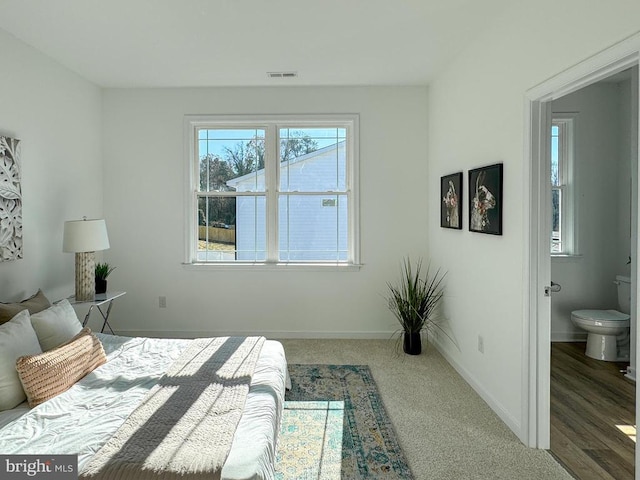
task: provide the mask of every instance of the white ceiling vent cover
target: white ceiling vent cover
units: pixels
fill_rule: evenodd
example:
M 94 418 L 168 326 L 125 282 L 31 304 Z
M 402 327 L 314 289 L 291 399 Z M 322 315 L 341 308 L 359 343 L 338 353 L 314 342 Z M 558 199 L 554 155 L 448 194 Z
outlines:
M 294 78 L 298 76 L 297 72 L 292 71 L 289 71 L 285 72 L 267 72 L 268 77 L 273 78 Z

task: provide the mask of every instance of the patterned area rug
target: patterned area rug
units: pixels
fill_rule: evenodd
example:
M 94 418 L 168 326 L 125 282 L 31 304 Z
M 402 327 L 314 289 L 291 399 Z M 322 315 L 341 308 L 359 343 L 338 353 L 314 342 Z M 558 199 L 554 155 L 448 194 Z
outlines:
M 291 364 L 289 368 L 293 389 L 287 392 L 282 425 L 278 444 L 276 464 L 276 480 L 300 479 L 345 480 L 370 479 L 413 479 L 412 475 L 401 450 L 369 369 L 367 365 L 311 365 Z

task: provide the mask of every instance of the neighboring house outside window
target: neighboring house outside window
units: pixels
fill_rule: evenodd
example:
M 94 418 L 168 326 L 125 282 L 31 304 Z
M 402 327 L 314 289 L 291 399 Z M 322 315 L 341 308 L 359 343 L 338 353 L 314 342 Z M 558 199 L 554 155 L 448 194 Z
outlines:
M 192 220 L 189 226 L 187 263 L 312 264 L 358 265 L 357 196 L 357 116 L 332 115 L 288 117 L 187 117 L 186 124 L 190 171 L 188 214 Z
M 571 255 L 576 253 L 574 191 L 574 118 L 571 116 L 553 117 L 551 131 L 551 186 L 552 222 L 551 255 Z

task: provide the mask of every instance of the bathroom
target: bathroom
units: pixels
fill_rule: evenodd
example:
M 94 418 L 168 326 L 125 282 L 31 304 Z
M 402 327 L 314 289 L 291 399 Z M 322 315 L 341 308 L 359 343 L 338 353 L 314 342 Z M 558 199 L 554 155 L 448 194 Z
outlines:
M 555 221 L 552 243 L 551 278 L 556 285 L 551 298 L 551 452 L 579 479 L 603 478 L 634 479 L 635 454 L 635 411 L 636 341 L 631 341 L 619 348 L 629 359 L 624 361 L 593 360 L 594 355 L 585 356 L 587 332 L 572 322 L 572 313 L 581 310 L 618 310 L 618 284 L 621 276 L 631 278 L 636 262 L 634 246 L 637 242 L 637 213 L 638 191 L 634 179 L 638 174 L 638 66 L 553 101 L 552 106 L 552 186 L 556 196 Z M 636 338 L 636 319 L 634 313 L 630 317 L 630 338 Z M 554 170 L 554 148 L 565 164 Z M 554 134 L 558 134 L 558 141 L 554 147 Z
M 631 276 L 631 239 L 636 237 L 636 231 L 632 232 L 631 213 L 632 195 L 632 160 L 637 143 L 632 132 L 638 125 L 632 120 L 638 116 L 632 109 L 632 84 L 637 85 L 638 66 L 558 99 L 553 102 L 553 118 L 573 120 L 573 164 L 566 169 L 568 189 L 562 192 L 573 214 L 573 220 L 568 213 L 562 228 L 569 231 L 562 254 L 551 253 L 551 278 L 562 289 L 552 295 L 551 326 L 551 342 L 586 342 L 586 332 L 575 326 L 571 320 L 571 311 L 583 309 L 618 309 L 616 275 Z M 635 380 L 635 343 L 631 341 L 631 355 L 628 376 Z M 635 318 L 630 321 L 635 332 Z

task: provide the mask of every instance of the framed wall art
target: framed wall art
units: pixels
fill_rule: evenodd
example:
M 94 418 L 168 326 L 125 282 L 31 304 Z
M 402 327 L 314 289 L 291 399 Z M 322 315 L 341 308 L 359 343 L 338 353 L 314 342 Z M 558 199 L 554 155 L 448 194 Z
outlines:
M 503 163 L 492 165 L 470 170 L 468 175 L 469 189 L 469 231 L 497 235 L 502 235 L 503 185 Z
M 452 174 L 441 177 L 441 227 L 445 228 L 458 229 L 462 229 L 462 212 L 463 192 L 462 188 L 463 176 L 462 172 Z
M 20 141 L 9 137 L 0 136 L 0 256 L 0 261 L 8 261 L 20 259 L 23 255 L 22 220 L 22 208 L 20 162 Z

